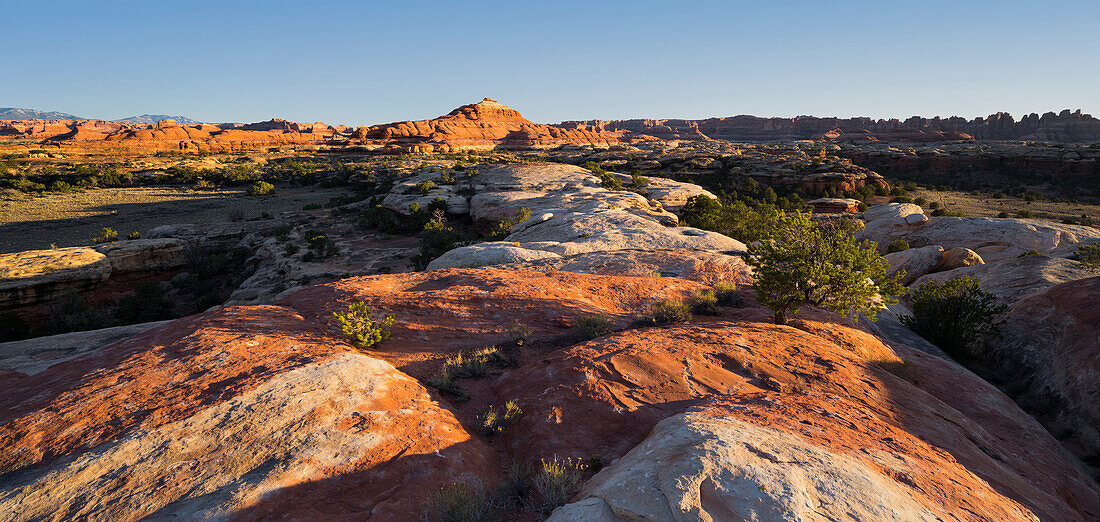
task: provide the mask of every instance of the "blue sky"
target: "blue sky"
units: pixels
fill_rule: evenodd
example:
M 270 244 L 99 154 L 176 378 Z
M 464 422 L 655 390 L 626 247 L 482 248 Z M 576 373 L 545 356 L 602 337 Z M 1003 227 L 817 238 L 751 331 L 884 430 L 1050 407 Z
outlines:
M 698 118 L 739 114 L 897 117 L 942 115 L 983 116 L 1000 110 L 1019 115 L 1073 107 L 1100 114 L 1100 1 L 863 1 L 657 2 L 487 1 L 483 2 L 199 1 L 7 1 L 2 6 L 3 49 L 0 105 L 56 110 L 88 117 L 116 118 L 145 113 L 180 114 L 207 121 L 261 121 L 277 116 L 297 121 L 362 124 L 434 117 L 487 96 L 514 107 L 534 121 L 660 117 Z

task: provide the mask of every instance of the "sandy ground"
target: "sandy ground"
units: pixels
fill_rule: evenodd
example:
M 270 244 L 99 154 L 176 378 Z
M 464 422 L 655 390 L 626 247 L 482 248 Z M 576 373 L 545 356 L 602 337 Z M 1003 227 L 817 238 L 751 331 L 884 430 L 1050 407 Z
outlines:
M 1087 214 L 1094 222 L 1100 222 L 1100 205 L 1080 203 L 1056 203 L 1048 200 L 1027 202 L 1015 197 L 995 198 L 986 193 L 976 197 L 966 192 L 952 191 L 932 191 L 921 189 L 909 192 L 908 196 L 912 198 L 923 197 L 929 201 L 938 201 L 949 210 L 961 212 L 964 216 L 985 217 L 995 217 L 1002 211 L 1007 212 L 1014 218 L 1019 211 L 1026 210 L 1032 212 L 1035 218 L 1047 219 L 1060 222 L 1068 218 L 1078 219 Z M 930 210 L 929 204 L 925 204 L 924 209 Z
M 113 228 L 122 236 L 134 231 L 145 234 L 154 227 L 167 224 L 217 222 L 258 217 L 263 211 L 275 215 L 281 211 L 298 210 L 310 203 L 326 203 L 335 195 L 350 195 L 349 189 L 311 187 L 290 189 L 280 188 L 271 196 L 247 196 L 243 188 L 195 191 L 184 187 L 167 186 L 163 187 L 117 188 L 76 191 L 68 194 L 50 194 L 42 196 L 25 196 L 0 200 L 0 253 L 34 249 L 85 245 L 105 227 Z

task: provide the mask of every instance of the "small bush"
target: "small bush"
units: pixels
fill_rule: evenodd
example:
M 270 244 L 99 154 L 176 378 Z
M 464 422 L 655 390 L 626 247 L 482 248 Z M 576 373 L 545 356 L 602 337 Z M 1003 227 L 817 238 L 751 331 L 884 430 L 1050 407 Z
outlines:
M 1030 219 L 1034 217 L 1034 214 L 1029 210 L 1021 210 L 1016 213 L 1016 218 Z
M 426 180 L 416 184 L 415 187 L 417 191 L 424 195 L 426 195 L 436 188 L 436 184 L 430 180 Z
M 576 322 L 574 327 L 580 337 L 586 340 L 588 340 L 613 332 L 613 323 L 605 316 L 601 314 L 591 314 L 580 317 Z
M 649 178 L 642 176 L 640 171 L 636 170 L 631 173 L 631 186 L 636 189 L 642 188 L 648 185 L 650 182 Z
M 494 509 L 483 486 L 479 485 L 472 486 L 461 481 L 442 488 L 428 497 L 421 514 L 421 518 L 430 522 L 479 522 L 490 519 L 493 515 Z
M 470 399 L 469 393 L 454 381 L 454 376 L 444 368 L 425 381 L 426 385 L 433 388 L 442 393 L 452 396 L 455 402 L 463 402 Z
M 275 189 L 274 185 L 270 183 L 262 181 L 258 181 L 248 186 L 247 193 L 254 196 L 274 194 Z
M 517 346 L 522 346 L 525 344 L 532 333 L 532 329 L 526 325 L 513 320 L 508 326 L 507 330 L 513 342 Z
M 104 243 L 113 242 L 118 240 L 118 232 L 110 228 L 106 227 L 101 230 L 100 234 L 96 236 L 91 240 L 92 244 L 99 244 Z
M 653 323 L 658 325 L 677 324 L 681 324 L 690 322 L 692 318 L 692 307 L 679 299 L 672 298 L 655 302 L 651 307 L 651 318 Z
M 496 225 L 487 236 L 488 241 L 500 241 L 506 238 L 511 232 L 513 227 L 532 218 L 532 212 L 526 208 L 521 208 L 514 216 L 505 219 Z
M 128 234 L 127 237 L 128 240 L 136 240 L 140 239 L 140 232 L 136 231 L 135 231 Z
M 497 411 L 496 407 L 492 405 L 478 413 L 475 419 L 476 421 L 477 430 L 484 435 L 494 435 L 503 433 L 520 419 L 523 413 L 515 400 L 509 400 L 505 404 L 501 411 Z
M 73 187 L 67 182 L 58 180 L 50 184 L 49 189 L 51 192 L 66 193 L 73 191 Z
M 999 336 L 1001 322 L 998 318 L 1008 310 L 1007 306 L 998 304 L 995 296 L 981 289 L 978 280 L 965 276 L 947 281 L 941 285 L 934 282 L 926 282 L 912 293 L 913 315 L 901 316 L 901 322 L 918 334 L 953 356 L 971 358 L 976 356 L 976 345 L 982 338 Z
M 585 467 L 581 461 L 570 459 L 560 459 L 556 457 L 550 460 L 541 460 L 541 468 L 536 475 L 533 484 L 536 508 L 540 512 L 546 514 L 567 503 L 579 491 L 583 481 L 582 477 Z
M 718 300 L 715 291 L 710 289 L 700 289 L 694 291 L 688 302 L 693 314 L 716 316 L 722 314 L 717 304 Z
M 720 281 L 712 287 L 718 304 L 722 306 L 727 306 L 740 307 L 744 306 L 743 299 L 739 293 L 738 286 L 732 282 Z
M 912 203 L 913 201 L 912 199 L 906 196 L 899 196 L 891 198 L 891 203 Z
M 937 201 L 933 201 L 929 204 L 929 208 L 934 209 L 932 210 L 940 208 L 941 204 Z
M 887 253 L 894 253 L 904 251 L 909 249 L 910 247 L 907 241 L 899 239 L 894 241 L 889 244 L 886 250 Z
M 1081 268 L 1089 271 L 1096 272 L 1100 271 L 1100 243 L 1095 243 L 1091 244 L 1080 244 L 1071 258 L 1080 262 Z
M 928 204 L 928 200 L 926 198 L 922 197 L 918 197 L 913 200 L 913 203 L 922 207 Z
M 350 339 L 355 346 L 364 349 L 372 347 L 390 338 L 390 328 L 395 322 L 395 316 L 391 313 L 380 319 L 372 314 L 372 309 L 363 302 L 352 303 L 345 312 L 334 312 L 333 315 L 339 324 L 342 333 Z
M 1023 258 L 1029 256 L 1039 256 L 1040 254 L 1039 250 L 1033 249 L 1028 249 L 1017 256 L 1017 258 Z
M 998 213 L 997 218 L 1008 218 L 1012 216 L 1006 211 L 1000 211 L 1002 212 Z
M 284 248 L 284 254 L 286 257 L 290 257 L 296 254 L 300 251 L 300 247 L 293 243 L 287 243 Z

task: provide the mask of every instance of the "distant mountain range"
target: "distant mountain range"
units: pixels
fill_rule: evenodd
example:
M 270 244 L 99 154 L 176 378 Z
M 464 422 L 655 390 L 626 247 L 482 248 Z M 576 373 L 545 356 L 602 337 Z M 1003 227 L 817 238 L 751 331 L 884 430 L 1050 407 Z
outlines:
M 0 107 L 0 120 L 9 120 L 38 119 L 55 121 L 58 120 L 73 120 L 86 119 L 66 113 L 58 112 L 44 112 L 33 109 L 17 108 L 6 108 Z
M 0 107 L 0 120 L 12 120 L 37 119 L 54 121 L 61 120 L 81 120 L 90 119 L 61 112 L 48 112 L 23 108 L 6 108 Z M 183 116 L 173 116 L 158 114 L 144 114 L 142 115 L 113 120 L 118 122 L 129 123 L 154 123 L 166 119 L 174 119 L 178 124 L 191 125 L 203 123 Z
M 162 120 L 171 119 L 182 125 L 191 125 L 203 123 L 184 116 L 172 116 L 160 114 L 145 114 L 138 116 L 133 116 L 126 118 L 114 120 L 115 121 L 127 123 L 155 123 Z

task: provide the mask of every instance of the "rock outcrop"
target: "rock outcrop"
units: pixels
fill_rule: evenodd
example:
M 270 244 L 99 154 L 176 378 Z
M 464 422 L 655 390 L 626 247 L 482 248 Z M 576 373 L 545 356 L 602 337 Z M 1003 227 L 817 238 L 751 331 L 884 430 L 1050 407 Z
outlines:
M 897 239 L 904 239 L 913 247 L 939 245 L 948 250 L 959 247 L 967 248 L 975 252 L 987 263 L 1011 259 L 1032 250 L 1042 254 L 1063 256 L 1071 254 L 1081 242 L 1100 240 L 1100 230 L 1088 226 L 1063 224 L 1040 220 L 963 217 L 927 217 L 918 205 L 893 203 L 871 207 L 864 215 L 866 226 L 858 236 L 886 245 Z
M 617 141 L 613 134 L 591 131 L 583 129 L 537 124 L 526 119 L 518 111 L 486 97 L 480 102 L 460 107 L 446 115 L 430 120 L 408 121 L 358 128 L 352 136 L 352 143 L 392 147 L 414 152 L 444 152 L 463 149 L 527 149 L 548 148 L 566 144 L 608 145 Z
M 6 392 L 0 399 L 0 508 L 22 520 L 41 518 L 314 518 L 415 519 L 427 494 L 455 481 L 491 484 L 511 459 L 602 456 L 609 464 L 557 518 L 598 506 L 604 514 L 667 517 L 668 511 L 722 519 L 732 514 L 806 514 L 805 507 L 899 518 L 910 516 L 987 520 L 1091 520 L 1100 515 L 1100 492 L 1051 436 L 998 391 L 953 364 L 838 323 L 832 315 L 804 308 L 791 327 L 772 325 L 747 291 L 745 308 L 727 309 L 725 317 L 678 326 L 628 329 L 570 347 L 570 328 L 578 316 L 599 312 L 623 329 L 656 298 L 683 296 L 704 285 L 677 278 L 479 269 L 451 270 L 354 278 L 298 290 L 275 306 L 228 307 L 161 325 L 48 367 L 0 361 Z M 515 368 L 489 384 L 471 383 L 471 409 L 456 406 L 420 385 L 449 354 L 505 342 L 509 321 L 527 324 L 532 332 Z M 355 351 L 338 338 L 330 313 L 356 301 L 399 317 L 391 339 L 375 350 Z M 472 434 L 473 413 L 481 404 L 515 398 L 525 413 L 519 422 L 496 440 Z M 622 487 L 660 484 L 667 496 Z M 668 482 L 672 470 L 684 480 Z
M 654 186 L 665 188 L 647 197 L 634 192 L 602 188 L 600 179 L 585 169 L 567 164 L 497 165 L 471 177 L 444 181 L 440 173 L 425 173 L 400 183 L 382 200 L 382 205 L 398 213 L 410 214 L 412 208 L 424 208 L 437 198 L 445 202 L 448 211 L 454 214 L 469 214 L 475 223 L 495 224 L 518 215 L 526 208 L 533 217 L 513 226 L 509 235 L 499 242 L 482 243 L 449 251 L 430 263 L 429 268 L 465 268 L 531 261 L 586 253 L 625 250 L 697 250 L 711 252 L 743 252 L 744 244 L 717 233 L 688 227 L 678 227 L 678 217 L 665 209 L 664 197 L 673 206 L 682 206 L 687 194 L 710 194 L 694 185 L 651 178 Z M 433 187 L 424 194 L 416 188 L 430 181 Z
M 766 118 L 746 115 L 698 120 L 669 119 L 665 120 L 639 119 L 628 120 L 563 122 L 562 126 L 606 132 L 620 132 L 625 140 L 643 141 L 647 139 L 674 140 L 694 140 L 767 141 L 795 140 L 892 141 L 919 142 L 968 141 L 973 139 L 1006 140 L 1072 141 L 1089 143 L 1100 141 L 1100 120 L 1082 112 L 1066 109 L 1059 113 L 1029 114 L 1017 121 L 1008 113 L 998 113 L 969 120 L 960 117 L 926 118 L 916 116 L 906 119 L 836 118 L 805 116 L 790 118 Z

